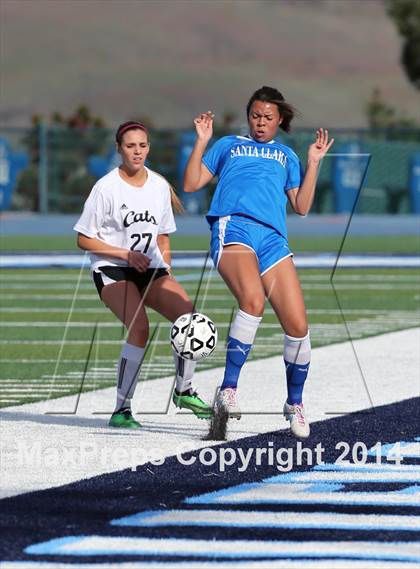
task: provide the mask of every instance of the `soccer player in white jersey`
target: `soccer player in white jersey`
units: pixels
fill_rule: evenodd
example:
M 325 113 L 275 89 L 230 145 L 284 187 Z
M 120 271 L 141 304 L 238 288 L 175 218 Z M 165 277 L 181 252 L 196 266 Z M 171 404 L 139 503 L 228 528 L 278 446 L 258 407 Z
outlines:
M 108 425 L 123 428 L 138 428 L 142 425 L 132 417 L 131 404 L 149 335 L 149 323 L 145 308 L 152 308 L 173 323 L 183 313 L 194 312 L 194 308 L 185 290 L 170 274 L 171 256 L 169 234 L 176 230 L 172 206 L 179 210 L 183 209 L 174 191 L 163 177 L 144 165 L 150 149 L 148 132 L 143 124 L 131 120 L 117 128 L 116 144 L 123 163 L 100 179 L 93 188 L 85 204 L 80 218 L 73 228 L 78 234 L 78 246 L 90 253 L 92 275 L 100 297 L 103 302 L 129 330 L 119 358 L 117 376 L 117 404 Z M 173 396 L 173 401 L 177 407 L 189 409 L 200 418 L 210 418 L 213 412 L 212 408 L 202 401 L 191 384 L 196 362 L 182 359 L 174 353 L 176 369 L 176 386 Z
M 210 111 L 199 115 L 194 121 L 197 137 L 185 171 L 184 188 L 187 192 L 197 191 L 209 182 L 214 176 L 218 176 L 218 182 L 207 217 L 211 228 L 211 255 L 218 270 L 238 302 L 239 310 L 232 322 L 229 333 L 224 377 L 216 403 L 222 414 L 239 419 L 241 415 L 236 396 L 239 374 L 251 349 L 264 310 L 265 298 L 269 301 L 284 331 L 284 356 L 288 394 L 283 411 L 294 435 L 303 438 L 310 436 L 310 429 L 302 401 L 303 387 L 308 373 L 311 350 L 307 319 L 302 291 L 287 240 L 286 221 L 287 199 L 295 212 L 301 215 L 308 214 L 313 201 L 319 164 L 334 142 L 328 138 L 328 130 L 317 129 L 315 142 L 309 146 L 306 170 L 304 174 L 298 158 L 291 148 L 275 140 L 279 127 L 288 133 L 295 110 L 277 89 L 264 86 L 252 95 L 247 106 L 249 136 L 227 136 L 220 139 L 205 153 L 213 132 L 213 116 Z

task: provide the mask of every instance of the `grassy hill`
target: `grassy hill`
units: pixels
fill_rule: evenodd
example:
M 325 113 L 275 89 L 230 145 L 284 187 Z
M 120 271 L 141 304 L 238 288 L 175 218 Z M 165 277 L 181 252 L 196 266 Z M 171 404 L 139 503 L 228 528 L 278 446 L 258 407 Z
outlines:
M 379 86 L 389 102 L 413 115 L 417 114 L 418 94 L 405 78 L 399 63 L 400 40 L 380 0 L 232 0 L 0 0 L 1 27 L 2 125 L 27 125 L 30 115 L 40 112 L 46 115 L 55 110 L 67 113 L 85 102 L 112 124 L 130 116 L 149 115 L 157 127 L 187 126 L 196 112 L 210 108 L 220 115 L 225 110 L 237 110 L 241 122 L 245 104 L 251 92 L 263 84 L 276 85 L 303 113 L 296 126 L 322 125 L 349 127 L 364 126 L 363 105 L 374 86 Z

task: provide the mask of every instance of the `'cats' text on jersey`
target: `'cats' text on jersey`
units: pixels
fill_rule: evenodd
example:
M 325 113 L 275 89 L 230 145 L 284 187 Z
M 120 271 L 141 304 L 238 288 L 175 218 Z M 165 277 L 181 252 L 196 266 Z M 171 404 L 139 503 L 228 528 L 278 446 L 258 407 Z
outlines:
M 123 222 L 125 227 L 128 227 L 135 223 L 139 222 L 144 222 L 151 223 L 157 225 L 155 217 L 149 214 L 148 209 L 144 212 L 135 213 L 134 211 L 129 211 L 125 217 Z

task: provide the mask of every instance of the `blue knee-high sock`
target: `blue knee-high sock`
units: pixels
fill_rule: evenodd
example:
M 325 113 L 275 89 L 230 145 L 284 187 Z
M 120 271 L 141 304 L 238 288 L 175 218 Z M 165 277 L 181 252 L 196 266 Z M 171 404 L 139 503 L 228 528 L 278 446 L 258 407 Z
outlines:
M 231 325 L 228 338 L 227 345 L 226 364 L 224 377 L 221 389 L 237 387 L 240 371 L 245 362 L 253 344 L 258 327 L 261 321 L 261 317 L 254 316 L 239 309 Z
M 309 366 L 309 362 L 306 364 L 291 363 L 284 360 L 286 367 L 287 389 L 288 394 L 287 401 L 290 405 L 302 403 L 303 388 L 308 374 Z
M 307 335 L 301 338 L 291 337 L 286 334 L 284 344 L 284 360 L 286 368 L 287 389 L 288 393 L 287 402 L 290 404 L 301 404 L 304 385 L 308 375 L 311 356 L 311 348 L 309 332 Z
M 238 383 L 240 371 L 245 362 L 252 347 L 252 344 L 246 344 L 237 339 L 233 338 L 229 335 L 228 339 L 225 372 L 223 382 L 221 386 L 221 390 L 228 388 L 236 388 Z

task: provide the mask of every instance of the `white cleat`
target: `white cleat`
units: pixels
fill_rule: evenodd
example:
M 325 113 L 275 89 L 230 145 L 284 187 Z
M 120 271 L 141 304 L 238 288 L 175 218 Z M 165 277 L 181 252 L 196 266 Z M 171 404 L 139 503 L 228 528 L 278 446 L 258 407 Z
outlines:
M 232 388 L 226 388 L 219 391 L 216 401 L 216 408 L 223 408 L 228 414 L 228 418 L 234 418 L 238 420 L 241 418 L 241 411 L 238 405 L 237 400 L 237 390 Z
M 291 432 L 295 437 L 300 438 L 305 438 L 309 437 L 310 433 L 310 428 L 309 423 L 305 416 L 305 412 L 303 404 L 299 404 L 289 405 L 286 400 L 284 405 L 283 412 L 285 419 L 290 422 L 290 426 Z

